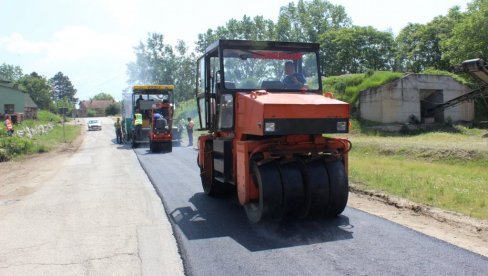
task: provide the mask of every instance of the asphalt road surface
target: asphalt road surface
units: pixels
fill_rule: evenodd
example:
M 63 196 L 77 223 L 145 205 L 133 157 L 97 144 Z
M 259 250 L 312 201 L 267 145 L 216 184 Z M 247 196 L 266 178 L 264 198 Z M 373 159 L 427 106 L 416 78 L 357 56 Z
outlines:
M 196 163 L 197 152 L 190 148 L 176 147 L 171 154 L 151 154 L 147 148 L 136 149 L 139 160 L 163 201 L 176 235 L 183 260 L 186 274 L 191 275 L 488 275 L 488 259 L 479 255 L 353 208 L 347 208 L 341 217 L 333 219 L 309 219 L 289 222 L 279 225 L 252 225 L 248 223 L 244 210 L 238 203 L 236 198 L 222 199 L 211 198 L 205 195 L 201 186 L 198 167 Z

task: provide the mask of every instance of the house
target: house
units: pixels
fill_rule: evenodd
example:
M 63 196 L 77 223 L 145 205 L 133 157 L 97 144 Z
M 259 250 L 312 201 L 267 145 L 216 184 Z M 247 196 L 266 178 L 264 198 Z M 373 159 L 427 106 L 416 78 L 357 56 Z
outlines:
M 79 104 L 78 116 L 81 117 L 87 117 L 88 115 L 88 110 L 94 110 L 96 113 L 95 117 L 101 117 L 105 116 L 105 111 L 108 106 L 115 103 L 113 100 L 84 100 L 86 101 L 81 101 Z
M 38 107 L 27 93 L 24 93 L 11 83 L 6 81 L 0 80 L 0 114 L 8 114 L 15 115 L 14 118 L 19 118 L 36 119 Z
M 416 120 L 423 123 L 434 123 L 466 121 L 473 121 L 475 114 L 473 101 L 465 101 L 461 103 L 434 114 L 429 114 L 428 110 L 438 105 L 467 93 L 471 91 L 468 87 L 460 83 L 450 76 L 440 75 L 414 74 L 410 74 L 386 84 L 360 92 L 358 107 L 360 118 L 385 124 L 394 123 L 407 123 Z

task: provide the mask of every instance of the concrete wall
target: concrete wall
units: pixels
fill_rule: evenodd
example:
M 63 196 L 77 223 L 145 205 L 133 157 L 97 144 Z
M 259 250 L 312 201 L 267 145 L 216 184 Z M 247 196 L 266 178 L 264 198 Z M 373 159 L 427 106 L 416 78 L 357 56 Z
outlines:
M 442 90 L 444 102 L 471 91 L 467 87 L 459 83 L 449 76 L 426 75 L 418 74 L 412 74 L 403 78 L 384 85 L 380 87 L 374 88 L 361 92 L 359 100 L 359 110 L 361 118 L 382 123 L 404 123 L 409 121 L 410 114 L 419 119 L 421 118 L 420 97 L 420 90 Z M 444 120 L 447 121 L 449 117 L 453 121 L 470 121 L 474 119 L 474 106 L 473 102 L 465 102 L 453 107 L 449 108 L 444 111 Z

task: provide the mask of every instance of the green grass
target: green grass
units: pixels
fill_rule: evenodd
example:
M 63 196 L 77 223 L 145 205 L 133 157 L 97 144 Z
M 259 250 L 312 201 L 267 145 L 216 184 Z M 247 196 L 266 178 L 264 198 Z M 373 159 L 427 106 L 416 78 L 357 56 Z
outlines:
M 350 153 L 349 166 L 350 180 L 366 189 L 378 190 L 416 202 L 454 211 L 478 218 L 488 219 L 488 175 L 488 138 L 484 138 L 485 130 L 467 128 L 458 126 L 459 133 L 434 132 L 411 136 L 388 137 L 375 135 L 353 134 L 349 137 L 353 144 L 353 149 Z
M 354 74 L 328 77 L 323 80 L 323 87 L 324 91 L 334 92 L 335 96 L 339 99 L 347 102 L 353 104 L 358 100 L 359 92 L 363 91 L 370 88 L 377 87 L 394 80 L 402 77 L 404 73 L 384 71 L 377 71 L 363 74 Z
M 1 137 L 0 142 L 0 162 L 27 155 L 46 152 L 51 150 L 61 143 L 64 143 L 63 132 L 63 127 L 60 125 L 56 125 L 54 129 L 46 134 L 33 137 L 34 138 L 22 137 Z M 65 125 L 66 137 L 66 142 L 70 143 L 80 135 L 81 127 L 73 125 Z

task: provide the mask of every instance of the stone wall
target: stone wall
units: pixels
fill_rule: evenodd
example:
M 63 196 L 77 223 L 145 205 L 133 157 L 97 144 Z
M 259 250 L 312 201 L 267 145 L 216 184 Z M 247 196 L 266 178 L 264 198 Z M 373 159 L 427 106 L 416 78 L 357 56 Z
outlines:
M 40 125 L 32 128 L 26 127 L 22 129 L 18 130 L 15 130 L 15 135 L 21 137 L 27 137 L 31 138 L 34 136 L 41 135 L 45 134 L 49 132 L 54 128 L 55 124 L 51 122 L 45 125 Z

